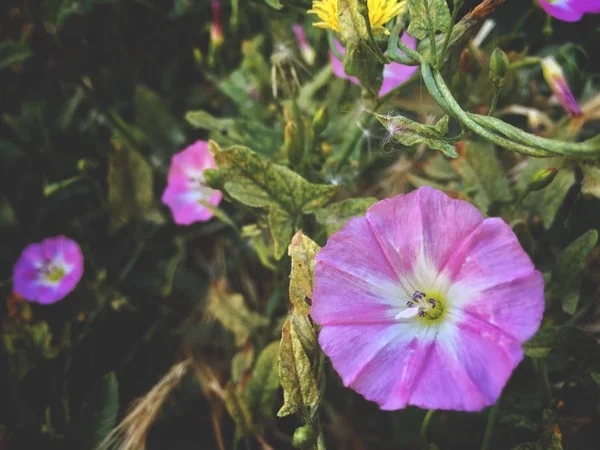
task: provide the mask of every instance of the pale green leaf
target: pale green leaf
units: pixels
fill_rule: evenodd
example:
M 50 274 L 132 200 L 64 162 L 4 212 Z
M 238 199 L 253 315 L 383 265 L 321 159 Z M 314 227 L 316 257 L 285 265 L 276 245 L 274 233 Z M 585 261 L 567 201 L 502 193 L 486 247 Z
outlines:
M 424 125 L 402 116 L 398 116 L 376 115 L 377 119 L 386 129 L 389 135 L 396 141 L 406 146 L 412 146 L 418 144 L 426 144 L 429 148 L 442 151 L 447 157 L 452 158 L 459 157 L 454 146 L 446 140 L 446 135 L 448 128 L 448 117 L 444 116 L 435 126 Z
M 328 236 L 340 230 L 343 226 L 350 218 L 363 215 L 370 206 L 378 200 L 375 198 L 368 197 L 366 198 L 352 198 L 331 204 L 315 212 L 315 216 L 317 221 L 320 225 L 324 226 Z
M 276 10 L 280 10 L 283 8 L 283 4 L 279 1 L 281 0 L 265 0 L 266 4 L 272 8 Z
M 308 315 L 310 311 L 310 306 L 306 300 L 312 298 L 314 270 L 316 264 L 315 257 L 320 248 L 316 243 L 306 236 L 300 231 L 294 235 L 288 249 L 288 254 L 291 258 L 292 263 L 289 292 L 290 300 L 295 312 Z
M 452 25 L 450 12 L 446 0 L 408 0 L 408 6 L 410 14 L 410 22 L 407 31 L 410 35 L 420 40 L 429 37 L 430 28 L 432 28 L 434 33 L 440 31 L 446 33 Z
M 211 287 L 208 296 L 208 302 L 207 313 L 218 320 L 223 326 L 234 334 L 237 346 L 240 346 L 245 343 L 252 333 L 258 328 L 268 324 L 268 319 L 261 315 L 248 309 L 241 294 L 227 292 L 224 280 L 216 280 Z
M 22 42 L 6 41 L 1 43 L 0 44 L 0 69 L 3 69 L 13 64 L 20 63 L 30 58 L 33 54 L 31 48 L 27 42 Z
M 225 406 L 228 412 L 236 424 L 236 429 L 235 436 L 236 440 L 248 435 L 253 434 L 255 430 L 252 415 L 241 394 L 239 389 L 239 385 L 235 385 L 231 382 L 226 386 L 225 393 Z
M 580 297 L 580 287 L 587 258 L 595 246 L 598 240 L 598 232 L 595 230 L 589 230 L 573 242 L 558 256 L 551 280 L 548 286 L 548 291 L 551 298 L 561 303 L 563 311 L 571 315 L 576 312 Z

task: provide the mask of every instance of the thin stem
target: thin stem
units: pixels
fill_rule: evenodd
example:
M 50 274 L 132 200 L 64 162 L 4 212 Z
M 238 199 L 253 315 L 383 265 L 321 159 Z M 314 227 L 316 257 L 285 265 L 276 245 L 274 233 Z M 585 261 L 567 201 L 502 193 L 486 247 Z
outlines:
M 420 435 L 426 447 L 427 447 L 428 443 L 427 436 L 427 432 L 432 418 L 436 410 L 434 409 L 430 409 L 425 416 L 425 417 L 422 423 L 420 431 Z
M 341 54 L 338 50 L 336 45 L 335 44 L 335 37 L 332 31 L 331 30 L 327 30 L 327 37 L 329 48 L 330 50 L 337 59 L 342 60 L 344 59 L 344 55 Z
M 487 115 L 490 116 L 494 111 L 497 105 L 499 99 L 500 93 L 500 88 L 495 88 L 491 104 Z
M 387 51 L 388 57 L 392 60 L 401 64 L 413 66 L 420 64 L 420 54 L 418 59 L 411 56 L 403 49 L 405 54 L 401 54 L 399 51 L 399 45 L 405 47 L 399 38 L 404 29 L 404 25 L 402 22 L 398 22 L 394 27 L 389 38 Z
M 481 450 L 490 450 L 494 428 L 497 420 L 500 407 L 500 397 L 496 402 L 491 409 L 489 414 L 484 436 L 482 444 Z
M 451 25 L 446 33 L 446 34 L 442 49 L 437 61 L 437 66 L 441 68 L 449 44 L 453 29 L 458 13 L 460 5 L 457 5 L 457 0 L 454 0 L 451 21 Z

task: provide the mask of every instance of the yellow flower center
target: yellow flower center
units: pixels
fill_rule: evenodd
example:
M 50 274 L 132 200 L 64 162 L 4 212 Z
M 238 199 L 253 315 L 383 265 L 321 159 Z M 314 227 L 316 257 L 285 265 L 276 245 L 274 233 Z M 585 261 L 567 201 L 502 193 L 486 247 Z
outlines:
M 419 291 L 415 291 L 412 296 L 412 299 L 406 303 L 406 308 L 395 317 L 398 319 L 405 319 L 417 318 L 428 324 L 441 321 L 444 315 L 446 308 L 445 300 L 442 295 L 436 292 L 431 292 L 427 293 Z
M 374 30 L 388 31 L 382 27 L 393 18 L 398 15 L 404 10 L 405 4 L 405 0 L 367 0 L 367 4 L 369 13 L 369 19 L 371 26 Z M 314 23 L 314 26 L 340 32 L 340 27 L 338 17 L 338 0 L 313 0 L 312 9 L 307 13 L 317 15 L 321 21 Z

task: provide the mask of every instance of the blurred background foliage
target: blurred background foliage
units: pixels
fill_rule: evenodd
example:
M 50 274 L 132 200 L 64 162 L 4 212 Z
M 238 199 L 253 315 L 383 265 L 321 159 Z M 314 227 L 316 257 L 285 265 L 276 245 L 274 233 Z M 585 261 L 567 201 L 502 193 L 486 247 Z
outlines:
M 548 281 L 546 325 L 527 346 L 527 356 L 503 394 L 493 448 L 596 448 L 599 442 L 600 354 L 595 337 L 600 333 L 600 254 L 595 229 L 600 228 L 599 170 L 592 160 L 578 166 L 566 161 L 529 160 L 475 139 L 458 144 L 459 158 L 451 161 L 419 144 L 406 149 L 392 142 L 378 123 L 360 121 L 360 88 L 330 75 L 325 32 L 311 27 L 305 12 L 311 6 L 306 0 L 222 1 L 223 44 L 210 39 L 211 2 L 206 0 L 4 0 L 0 25 L 0 222 L 1 238 L 0 449 L 94 448 L 129 411 L 134 400 L 150 391 L 166 373 L 173 385 L 144 429 L 148 449 L 291 448 L 292 434 L 302 422 L 293 416 L 276 417 L 283 400 L 273 368 L 288 306 L 290 262 L 286 249 L 292 234 L 300 227 L 320 245 L 351 216 L 360 214 L 375 200 L 427 184 L 474 203 L 483 213 L 507 219 Z M 160 201 L 171 156 L 192 141 L 211 138 L 224 147 L 241 143 L 274 163 L 289 165 L 309 182 L 337 186 L 328 198 L 309 207 L 284 197 L 283 217 L 268 218 L 233 194 L 220 206 L 240 230 L 219 219 L 187 227 L 176 226 Z M 600 68 L 597 56 L 600 22 L 590 14 L 576 25 L 551 21 L 529 2 L 512 2 L 500 7 L 494 17 L 497 24 L 481 51 L 484 58 L 499 44 L 515 62 L 527 55 L 557 54 L 573 90 L 583 105 L 597 97 Z M 320 414 L 327 443 L 333 449 L 411 449 L 420 446 L 419 428 L 426 412 L 414 408 L 386 413 L 343 386 L 329 366 L 325 367 L 328 383 Z M 86 262 L 83 282 L 66 300 L 50 307 L 26 303 L 11 292 L 11 268 L 26 244 L 61 233 L 80 243 Z M 561 124 L 561 111 L 547 100 L 550 95 L 538 65 L 511 72 L 498 107 L 531 106 L 549 118 L 541 132 L 551 136 Z M 440 411 L 431 422 L 428 439 L 444 448 L 479 449 L 489 411 L 473 414 Z M 469 67 L 452 85 L 463 108 L 481 112 L 492 99 L 487 70 L 479 69 L 472 54 Z M 386 104 L 387 112 L 401 110 L 422 123 L 432 124 L 442 115 L 417 78 Z M 298 161 L 285 150 L 284 129 L 291 121 L 311 143 L 311 157 Z M 531 194 L 515 207 L 532 174 L 540 167 L 560 167 L 557 178 L 545 189 Z M 317 54 L 317 65 L 302 63 L 291 29 L 294 23 L 303 23 Z M 307 129 L 322 106 L 328 110 L 328 126 L 313 136 Z M 581 132 L 585 138 L 600 132 L 597 116 Z M 524 128 L 533 126 L 530 118 L 513 115 L 510 121 Z M 461 15 L 478 2 L 466 0 Z

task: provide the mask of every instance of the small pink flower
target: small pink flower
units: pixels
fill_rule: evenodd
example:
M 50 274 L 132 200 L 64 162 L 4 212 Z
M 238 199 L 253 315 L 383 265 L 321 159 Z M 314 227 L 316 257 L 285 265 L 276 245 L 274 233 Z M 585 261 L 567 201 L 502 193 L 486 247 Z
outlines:
M 307 38 L 305 30 L 303 26 L 299 24 L 294 24 L 293 29 L 298 47 L 303 58 L 306 63 L 312 66 L 314 64 L 316 57 L 316 53 L 314 49 L 310 44 Z
M 509 226 L 499 218 L 485 219 L 475 207 L 466 202 L 453 199 L 430 186 L 375 203 L 363 217 L 351 219 L 340 231 L 332 235 L 317 257 L 311 317 L 322 327 L 318 341 L 345 384 L 386 410 L 396 410 L 411 405 L 429 409 L 476 411 L 495 403 L 513 370 L 523 358 L 522 343 L 530 338 L 539 327 L 544 309 L 544 288 L 542 275 L 536 270 Z
M 416 66 L 409 66 L 393 62 L 384 66 L 383 75 L 383 82 L 378 95 L 381 97 L 410 79 L 419 68 Z M 349 76 L 345 73 L 342 61 L 336 57 L 332 51 L 329 52 L 333 74 L 337 77 L 350 80 L 353 84 L 360 85 L 359 80 L 355 77 Z M 411 49 L 416 49 L 416 39 L 406 33 L 404 33 L 401 39 L 406 46 Z M 342 57 L 345 53 L 345 49 L 339 41 L 335 40 L 335 47 Z
M 600 13 L 600 0 L 539 0 L 540 6 L 550 15 L 562 21 L 569 22 L 575 22 L 580 20 L 585 13 Z
M 196 222 L 208 221 L 214 215 L 203 203 L 205 202 L 216 207 L 223 197 L 220 191 L 211 189 L 204 182 L 204 170 L 216 167 L 214 159 L 208 148 L 208 143 L 204 141 L 198 141 L 173 156 L 168 176 L 168 184 L 162 196 L 162 202 L 170 208 L 177 224 L 184 225 L 189 225 Z
M 72 291 L 81 279 L 83 272 L 83 257 L 79 245 L 74 241 L 64 236 L 57 236 L 52 238 L 48 238 L 38 243 L 29 244 L 22 252 L 13 269 L 13 288 L 14 292 L 29 301 L 44 304 L 56 303 Z
M 578 116 L 582 114 L 581 109 L 572 93 L 565 77 L 562 69 L 553 57 L 549 56 L 542 59 L 541 63 L 544 77 L 546 81 L 561 105 L 565 110 L 573 116 Z

